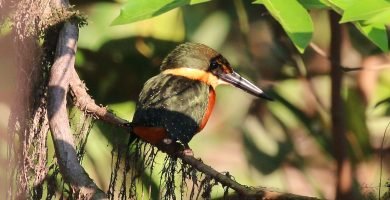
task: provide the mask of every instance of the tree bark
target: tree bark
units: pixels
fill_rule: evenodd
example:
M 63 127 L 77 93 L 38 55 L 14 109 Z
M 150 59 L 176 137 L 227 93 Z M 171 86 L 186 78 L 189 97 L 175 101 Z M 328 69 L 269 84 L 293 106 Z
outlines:
M 75 55 L 77 49 L 78 29 L 76 24 L 70 22 L 66 22 L 60 32 L 57 45 L 55 61 L 51 69 L 48 92 L 48 113 L 49 123 L 55 149 L 55 151 L 60 170 L 64 180 L 70 184 L 73 190 L 80 198 L 87 199 L 93 198 L 96 199 L 104 198 L 106 195 L 99 189 L 80 164 L 77 158 L 77 154 L 74 145 L 74 141 L 69 124 L 68 114 L 66 107 L 66 102 L 69 85 L 74 67 Z

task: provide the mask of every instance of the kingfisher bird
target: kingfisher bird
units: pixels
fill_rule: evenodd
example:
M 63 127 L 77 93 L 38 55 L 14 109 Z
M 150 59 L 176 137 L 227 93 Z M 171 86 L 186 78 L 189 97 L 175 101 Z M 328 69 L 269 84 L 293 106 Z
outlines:
M 241 89 L 255 96 L 270 100 L 273 100 L 259 88 L 244 78 L 234 71 L 228 61 L 223 56 L 213 49 L 203 44 L 197 43 L 185 43 L 178 46 L 165 57 L 160 68 L 161 73 L 149 79 L 144 85 L 139 97 L 132 123 L 132 132 L 137 136 L 143 140 L 154 145 L 164 141 L 173 141 L 181 143 L 189 150 L 188 144 L 195 134 L 201 131 L 205 126 L 212 112 L 216 98 L 215 89 L 218 85 L 225 84 L 229 84 Z

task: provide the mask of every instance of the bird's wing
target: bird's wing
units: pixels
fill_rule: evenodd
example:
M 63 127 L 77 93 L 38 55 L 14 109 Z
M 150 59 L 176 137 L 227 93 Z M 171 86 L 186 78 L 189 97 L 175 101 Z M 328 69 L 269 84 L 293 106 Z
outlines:
M 140 95 L 135 115 L 133 120 L 134 122 L 145 126 L 160 127 L 164 127 L 172 139 L 178 140 L 184 143 L 188 143 L 191 138 L 198 132 L 200 124 L 205 113 L 208 103 L 209 86 L 199 81 L 187 79 L 188 78 L 166 74 L 160 74 L 147 81 Z

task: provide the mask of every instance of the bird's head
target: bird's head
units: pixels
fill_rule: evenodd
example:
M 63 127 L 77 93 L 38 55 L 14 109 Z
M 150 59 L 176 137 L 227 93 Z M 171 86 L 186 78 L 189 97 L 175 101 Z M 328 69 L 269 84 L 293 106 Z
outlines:
M 206 83 L 214 88 L 218 85 L 223 84 L 229 84 L 241 89 L 255 96 L 270 100 L 274 100 L 267 95 L 259 88 L 241 76 L 233 70 L 226 58 L 213 49 L 205 45 L 197 43 L 185 43 L 176 47 L 164 60 L 161 66 L 162 73 L 186 77 L 191 79 L 198 80 Z

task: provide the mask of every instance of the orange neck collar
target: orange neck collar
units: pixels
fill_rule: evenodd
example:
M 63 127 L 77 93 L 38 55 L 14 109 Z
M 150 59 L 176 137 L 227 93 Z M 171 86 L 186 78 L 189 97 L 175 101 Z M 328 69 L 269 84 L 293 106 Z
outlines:
M 180 76 L 188 78 L 192 80 L 197 80 L 207 84 L 213 87 L 214 88 L 220 84 L 224 84 L 225 82 L 219 79 L 218 77 L 211 73 L 203 70 L 191 68 L 183 67 L 181 68 L 177 68 L 164 70 L 162 73 L 165 74 L 169 74 L 177 76 Z

